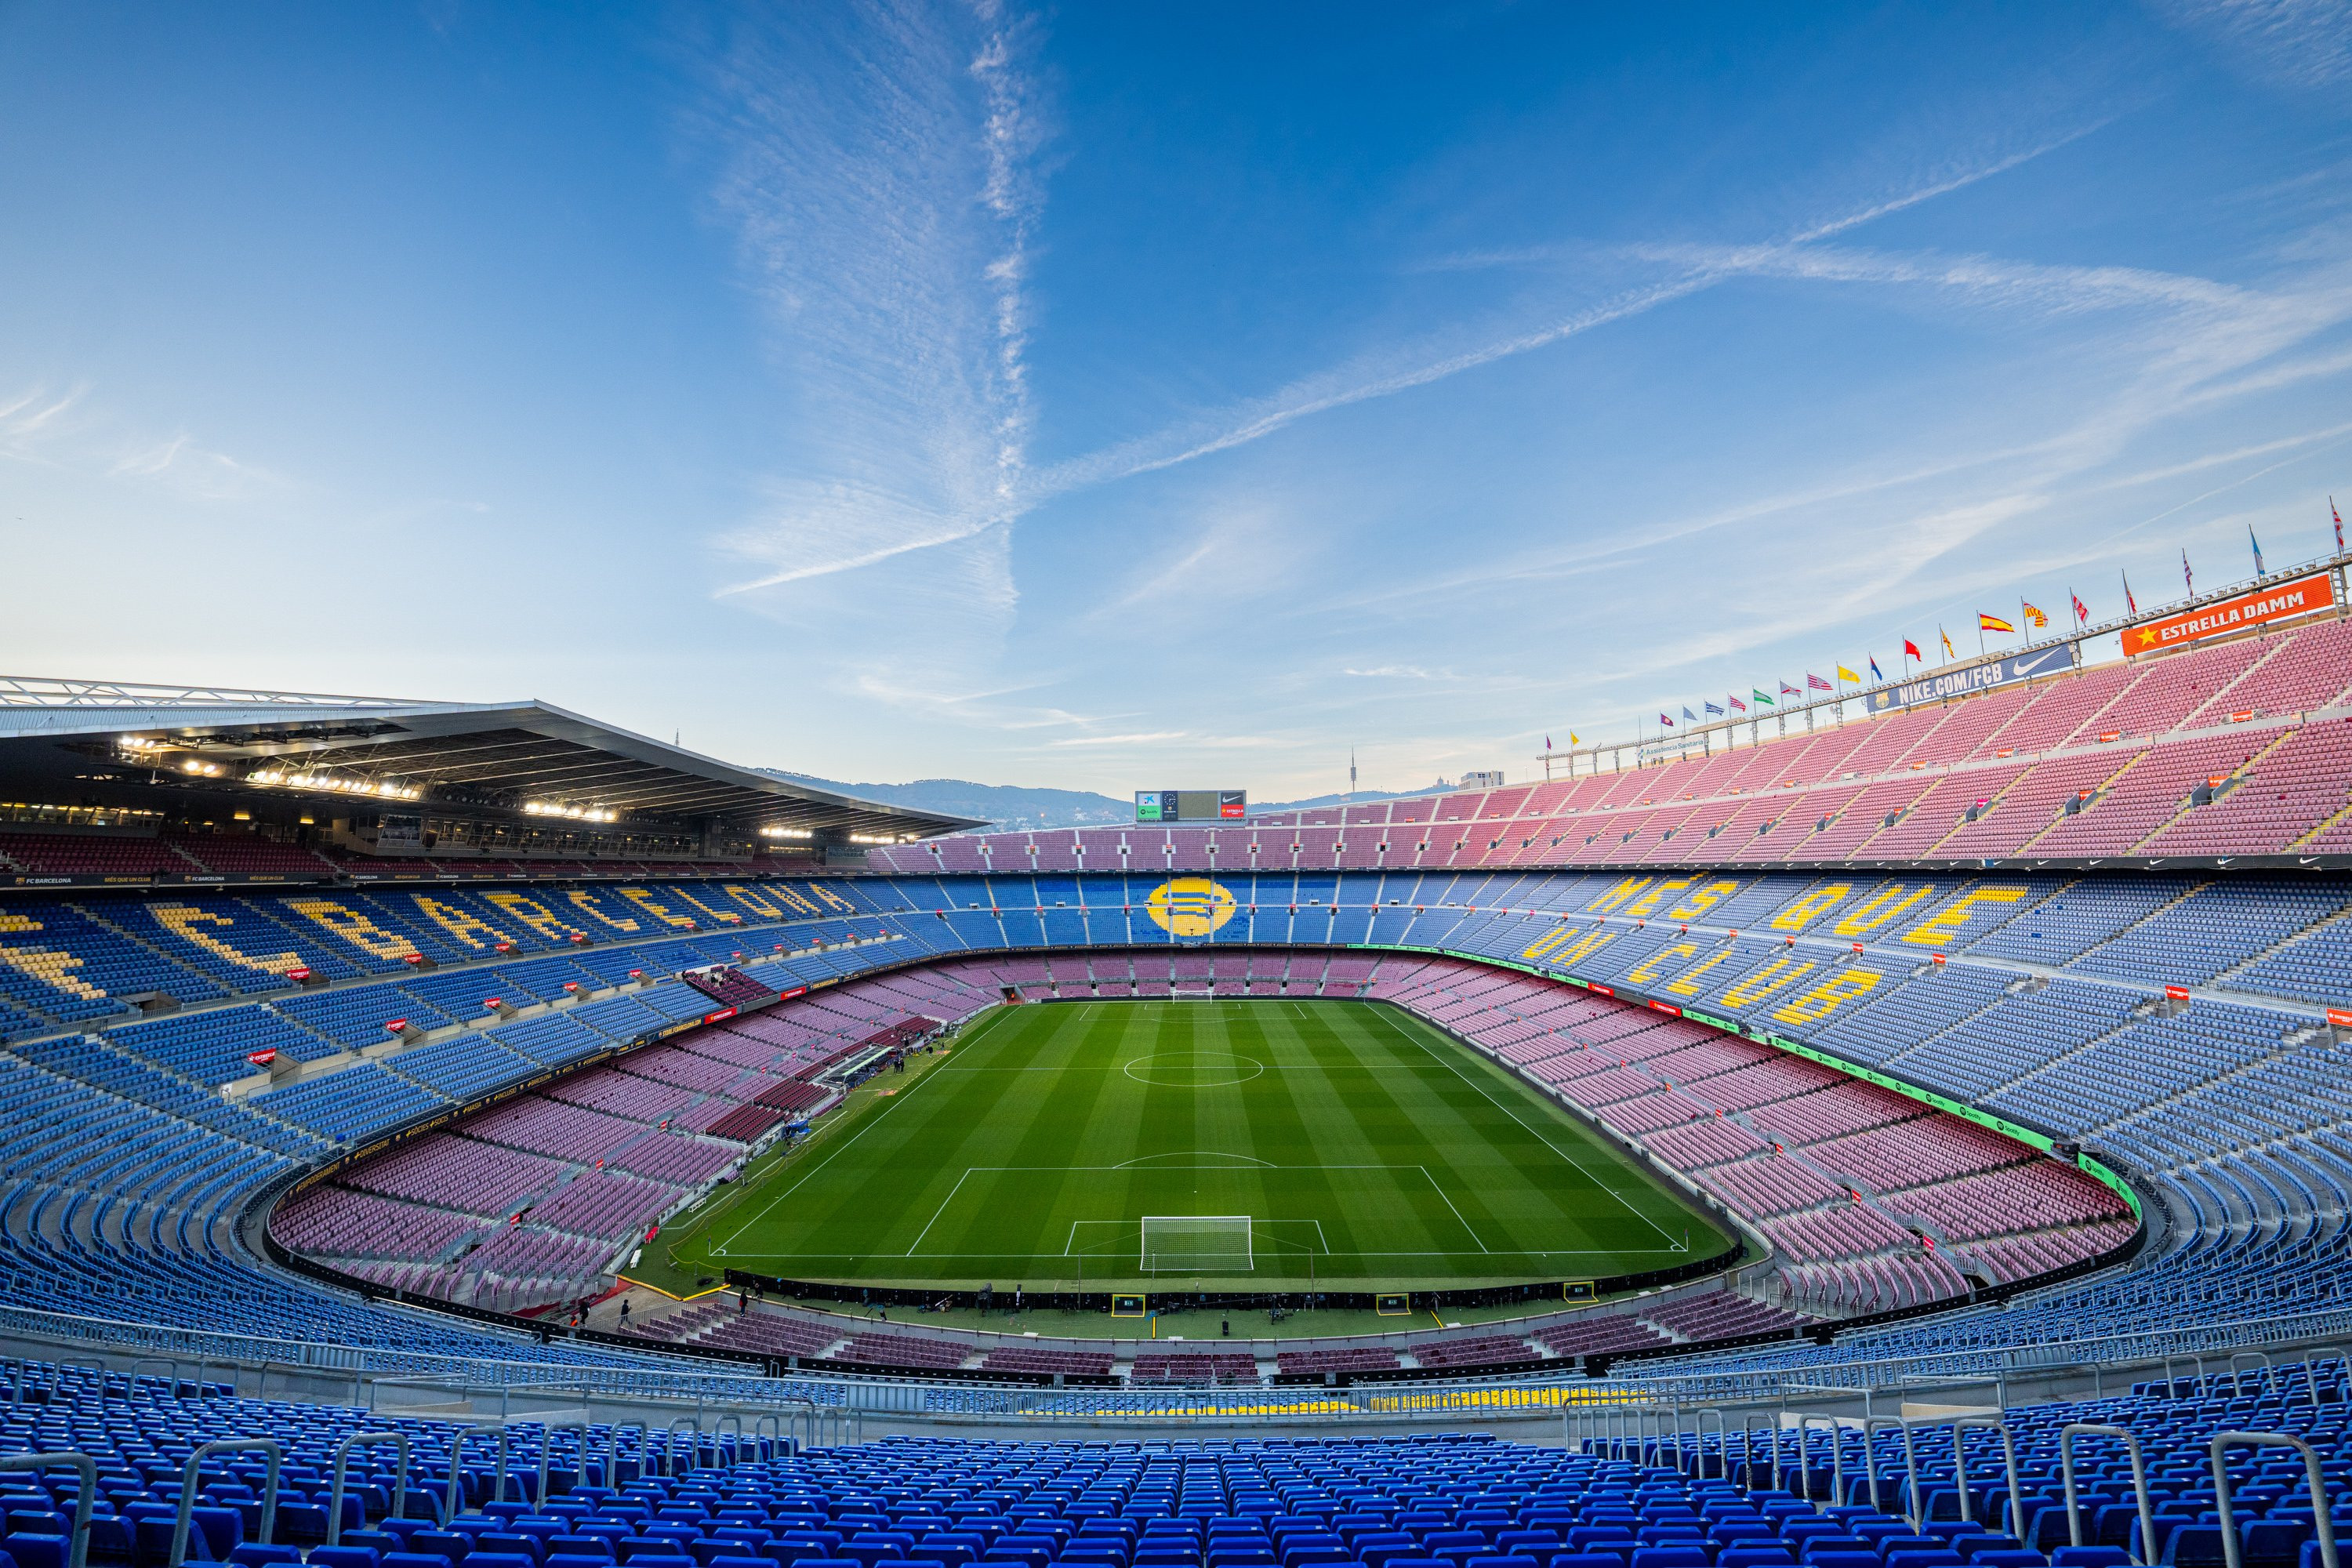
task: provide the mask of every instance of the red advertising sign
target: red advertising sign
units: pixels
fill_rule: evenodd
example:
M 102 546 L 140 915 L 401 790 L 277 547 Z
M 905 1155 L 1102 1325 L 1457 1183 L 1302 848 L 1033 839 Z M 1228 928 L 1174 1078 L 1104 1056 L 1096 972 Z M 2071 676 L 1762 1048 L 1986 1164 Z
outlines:
M 383 1026 L 385 1032 L 394 1035 L 404 1034 L 408 1026 L 409 1021 L 405 1016 L 385 1021 Z
M 266 1066 L 274 1061 L 279 1053 L 274 1048 L 265 1048 L 247 1053 L 246 1058 L 248 1063 L 257 1066 Z
M 1647 1002 L 1648 1008 L 1676 1016 L 1681 1016 L 1681 1009 L 1676 1005 L 1654 999 Z
M 2332 1026 L 2338 1027 L 2352 1027 L 2352 1010 L 2327 1008 L 2326 1014 L 2327 1022 Z
M 2187 1001 L 2191 994 L 2187 987 L 2174 984 L 2167 984 L 2164 989 L 2168 999 L 2178 1001 Z
M 2336 602 L 2332 574 L 2322 572 L 2126 629 L 2123 635 L 2124 650 L 2132 655 L 2185 647 L 2203 637 L 2232 632 L 2276 619 L 2300 616 L 2332 607 Z
M 307 983 L 312 976 L 312 970 L 306 966 L 298 966 L 288 969 L 285 973 L 285 978 L 296 984 Z
M 702 1022 L 707 1025 L 720 1022 L 737 1016 L 738 1009 L 732 1005 L 706 1015 L 702 1017 Z

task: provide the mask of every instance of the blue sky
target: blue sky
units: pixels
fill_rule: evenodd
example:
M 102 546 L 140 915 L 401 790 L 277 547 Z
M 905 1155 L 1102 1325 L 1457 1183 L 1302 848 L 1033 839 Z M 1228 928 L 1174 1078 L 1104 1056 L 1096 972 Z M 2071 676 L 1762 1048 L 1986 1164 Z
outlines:
M 2250 574 L 2249 524 L 2275 567 L 2328 546 L 2326 495 L 2352 484 L 2352 10 L 2318 0 L 2167 0 L 2143 6 L 1016 5 L 156 7 L 14 2 L 0 20 L 0 669 L 471 699 L 536 696 L 734 759 L 846 778 L 954 777 L 1072 787 L 1246 787 L 1262 799 L 1339 788 L 1351 746 L 1370 788 L 1491 765 L 1525 777 L 1543 737 L 1627 735 L 1637 716 L 1898 650 L 2019 600 L 2114 613 L 2126 571 L 2143 606 L 2179 595 L 2184 546 L 2206 587 Z

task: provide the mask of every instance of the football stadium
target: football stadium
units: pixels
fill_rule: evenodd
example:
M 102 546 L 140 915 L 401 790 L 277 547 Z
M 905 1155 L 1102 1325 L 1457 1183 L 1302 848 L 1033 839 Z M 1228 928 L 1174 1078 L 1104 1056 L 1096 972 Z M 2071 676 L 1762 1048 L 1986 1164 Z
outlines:
M 809 6 L 123 9 L 30 0 L 0 30 L 0 1568 L 2341 1568 L 2352 1503 L 2352 557 L 2332 496 L 2351 444 L 2343 5 L 1618 7 L 1041 8 L 1009 0 Z

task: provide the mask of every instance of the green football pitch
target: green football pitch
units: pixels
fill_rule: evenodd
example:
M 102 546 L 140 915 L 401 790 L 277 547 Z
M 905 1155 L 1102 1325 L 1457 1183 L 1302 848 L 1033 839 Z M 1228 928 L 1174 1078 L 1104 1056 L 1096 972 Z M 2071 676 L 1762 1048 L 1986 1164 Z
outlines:
M 677 1268 L 890 1287 L 1261 1290 L 1426 1289 L 1591 1279 L 1675 1266 L 1730 1250 L 1719 1228 L 1605 1140 L 1501 1068 L 1403 1012 L 1373 1003 L 1262 1000 L 1057 1003 L 1003 1007 L 967 1027 L 950 1052 L 878 1083 L 888 1091 L 748 1177 L 665 1237 Z

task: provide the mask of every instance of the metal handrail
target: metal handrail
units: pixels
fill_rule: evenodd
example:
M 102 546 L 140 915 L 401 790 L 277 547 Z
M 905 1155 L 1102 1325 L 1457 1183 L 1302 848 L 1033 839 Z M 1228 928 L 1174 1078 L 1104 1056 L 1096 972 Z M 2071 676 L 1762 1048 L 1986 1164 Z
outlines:
M 411 1446 L 409 1434 L 399 1430 L 359 1431 L 343 1439 L 334 1452 L 327 1543 L 330 1547 L 340 1543 L 347 1487 L 349 1458 L 354 1450 L 390 1442 L 396 1445 L 397 1485 L 391 1518 L 405 1518 Z
M 1704 1423 L 1706 1417 L 1712 1415 L 1717 1422 L 1718 1476 L 1728 1479 L 1727 1423 L 1724 1413 L 1718 1406 L 1696 1407 L 1692 1414 L 1694 1438 L 1696 1447 L 1696 1479 L 1706 1479 L 1706 1455 Z
M 167 1369 L 170 1379 L 170 1397 L 176 1401 L 180 1398 L 180 1370 L 182 1363 L 178 1358 L 160 1355 L 147 1355 L 136 1358 L 131 1362 L 126 1386 L 126 1403 L 135 1392 L 137 1380 L 142 1367 L 160 1365 Z
M 2261 1387 L 2271 1393 L 2276 1394 L 2275 1370 L 2272 1358 L 2267 1352 L 2257 1349 L 2232 1352 L 2228 1363 L 2233 1397 L 2243 1393 L 2242 1375 L 2240 1371 L 2240 1362 L 2251 1358 L 2258 1363 L 2264 1375 Z
M 1951 1423 L 1959 1504 L 1962 1522 L 1973 1521 L 1973 1507 L 1969 1489 L 1962 1431 L 1966 1429 L 1989 1429 L 1999 1433 L 2002 1444 L 2012 1536 L 2022 1543 L 2024 1533 L 2021 1480 L 2013 1436 L 2004 1420 L 1990 1416 L 1960 1416 Z
M 184 1465 L 180 1496 L 166 1568 L 181 1568 L 185 1562 L 201 1463 L 206 1457 L 231 1452 L 261 1452 L 266 1458 L 265 1496 L 261 1506 L 257 1535 L 261 1544 L 271 1542 L 274 1533 L 284 1447 L 275 1438 L 236 1438 L 210 1440 L 194 1449 Z
M 1813 1499 L 1808 1438 L 1815 1424 L 1821 1424 L 1828 1429 L 1832 1467 L 1832 1488 L 1830 1506 L 1843 1504 L 1844 1499 L 1842 1429 L 1836 1417 L 1825 1415 L 1800 1415 L 1797 1431 L 1797 1447 L 1803 1500 L 1818 1512 L 1824 1511 L 1824 1507 Z
M 699 1440 L 702 1435 L 698 1420 L 690 1415 L 681 1415 L 673 1419 L 664 1430 L 661 1455 L 665 1477 L 675 1477 L 678 1472 L 676 1461 L 676 1439 L 679 1427 L 684 1426 L 689 1435 L 688 1454 L 688 1469 L 692 1468 L 698 1458 Z
M 530 1500 L 533 1509 L 543 1509 L 548 1501 L 551 1456 L 555 1436 L 561 1433 L 576 1433 L 581 1484 L 585 1485 L 591 1431 L 590 1424 L 584 1421 L 541 1426 L 534 1497 Z
M 96 1464 L 89 1455 L 75 1450 L 58 1450 L 0 1456 L 0 1471 L 29 1470 L 39 1471 L 59 1466 L 71 1466 L 79 1476 L 79 1487 L 69 1543 L 68 1568 L 86 1568 L 97 1473 Z
M 736 1458 L 740 1458 L 745 1447 L 742 1419 L 740 1414 L 730 1411 L 721 1411 L 711 1421 L 709 1435 L 710 1438 L 715 1462 L 722 1465 L 728 1463 L 728 1450 L 720 1446 L 719 1437 L 726 1425 L 731 1423 L 735 1444 Z M 696 1457 L 698 1461 L 698 1448 Z
M 2279 1447 L 2294 1448 L 2303 1457 L 2315 1514 L 2315 1526 L 2323 1568 L 2339 1568 L 2338 1551 L 2329 1510 L 2329 1501 L 2317 1453 L 2306 1441 L 2288 1434 L 2223 1431 L 2211 1437 L 2209 1447 L 2215 1481 L 2226 1568 L 2244 1568 L 2225 1455 L 2231 1447 Z
M 462 1474 L 460 1460 L 467 1439 L 477 1434 L 495 1434 L 497 1438 L 493 1502 L 504 1503 L 510 1436 L 505 1424 L 495 1422 L 471 1422 L 451 1428 L 447 1483 L 445 1492 L 442 1522 L 445 1526 L 457 1516 Z
M 1893 1427 L 1902 1435 L 1907 1484 L 1906 1517 L 1916 1531 L 1922 1521 L 1922 1502 L 1913 1423 L 1902 1417 L 1867 1416 L 1864 1420 L 1864 1451 L 1871 1508 L 1882 1513 L 1873 1439 L 1878 1431 Z
M 2061 1428 L 2060 1440 L 2063 1481 L 2071 1546 L 2084 1546 L 2074 1456 L 2074 1441 L 2077 1436 L 2101 1436 L 2117 1438 L 2126 1445 L 2132 1468 L 2142 1554 L 2135 1561 L 2154 1563 L 2156 1549 L 2152 1506 L 2142 1447 L 2137 1436 L 2130 1428 L 2115 1425 L 2074 1422 Z

